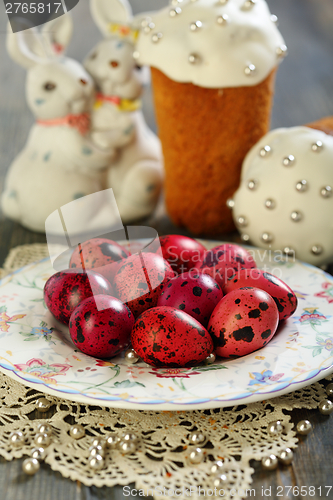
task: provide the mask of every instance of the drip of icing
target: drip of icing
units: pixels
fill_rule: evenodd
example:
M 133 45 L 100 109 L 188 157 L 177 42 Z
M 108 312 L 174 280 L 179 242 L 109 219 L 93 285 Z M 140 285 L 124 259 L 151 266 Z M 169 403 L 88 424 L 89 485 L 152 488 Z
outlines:
M 286 52 L 285 43 L 274 22 L 265 0 L 258 0 L 249 8 L 244 8 L 245 0 L 230 0 L 224 4 L 215 0 L 184 0 L 178 15 L 170 15 L 171 5 L 153 14 L 150 14 L 154 27 L 149 36 L 142 30 L 139 35 L 137 46 L 140 64 L 155 67 L 177 82 L 190 82 L 199 86 L 210 88 L 249 86 L 256 85 L 265 79 L 274 67 L 278 65 Z M 162 34 L 159 43 L 152 43 L 152 36 L 156 33 Z M 190 54 L 197 54 L 197 64 L 189 63 Z M 245 71 L 248 67 L 256 69 L 253 71 Z M 194 29 L 195 23 L 198 23 L 199 29 Z

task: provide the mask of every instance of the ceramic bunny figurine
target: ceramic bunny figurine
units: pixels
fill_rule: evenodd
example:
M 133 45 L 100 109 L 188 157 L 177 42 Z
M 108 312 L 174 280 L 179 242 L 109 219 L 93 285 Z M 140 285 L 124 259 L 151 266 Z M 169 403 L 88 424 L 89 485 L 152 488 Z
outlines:
M 98 44 L 89 54 L 84 62 L 84 66 L 94 79 L 98 88 L 97 100 L 92 111 L 92 137 L 99 146 L 121 147 L 118 158 L 113 162 L 108 174 L 108 186 L 113 189 L 123 223 L 131 222 L 150 215 L 155 208 L 158 201 L 163 181 L 162 153 L 159 140 L 148 127 L 143 117 L 139 98 L 142 91 L 142 85 L 133 55 L 136 36 L 138 32 L 135 30 L 131 8 L 127 0 L 91 0 L 90 6 L 93 18 L 106 39 Z
M 32 230 L 44 232 L 46 220 L 50 214 L 73 201 L 104 189 L 102 169 L 109 165 L 114 155 L 114 148 L 99 150 L 89 138 L 89 112 L 95 97 L 93 80 L 80 63 L 68 58 L 63 55 L 71 37 L 72 29 L 72 21 L 68 14 L 44 25 L 42 33 L 32 29 L 13 34 L 10 28 L 7 38 L 7 46 L 9 53 L 14 60 L 28 70 L 26 92 L 28 104 L 36 119 L 24 148 L 11 165 L 6 178 L 5 187 L 1 200 L 2 209 L 5 215 Z M 105 227 L 109 207 L 92 205 L 90 210 L 87 203 L 85 213 L 78 219 L 75 229 L 78 233 L 94 225 Z M 60 229 L 49 222 L 48 229 L 49 233 L 57 233 Z

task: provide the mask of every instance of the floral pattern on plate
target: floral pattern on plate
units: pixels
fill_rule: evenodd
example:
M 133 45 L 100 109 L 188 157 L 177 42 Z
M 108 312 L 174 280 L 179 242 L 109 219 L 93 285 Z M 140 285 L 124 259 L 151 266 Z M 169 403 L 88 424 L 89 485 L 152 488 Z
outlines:
M 135 365 L 128 365 L 122 356 L 108 360 L 98 360 L 79 352 L 72 342 L 65 327 L 57 322 L 46 309 L 43 299 L 43 289 L 45 282 L 53 272 L 49 259 L 26 267 L 7 277 L 0 284 L 0 369 L 26 385 L 41 389 L 46 393 L 90 404 L 127 408 L 166 410 L 174 410 L 221 407 L 240 402 L 245 403 L 266 399 L 290 392 L 326 376 L 333 371 L 333 307 L 332 302 L 333 278 L 317 268 L 300 262 L 284 261 L 267 252 L 256 251 L 255 258 L 259 267 L 275 274 L 293 288 L 299 299 L 298 308 L 294 316 L 282 324 L 269 344 L 262 349 L 244 357 L 232 360 L 219 360 L 212 365 L 202 365 L 191 368 L 157 369 L 140 362 Z

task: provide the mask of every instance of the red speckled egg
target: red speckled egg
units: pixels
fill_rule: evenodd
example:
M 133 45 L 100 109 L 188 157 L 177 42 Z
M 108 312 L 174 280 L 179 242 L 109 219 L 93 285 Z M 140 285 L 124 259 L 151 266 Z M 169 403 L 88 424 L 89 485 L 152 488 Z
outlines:
M 223 294 L 217 282 L 209 275 L 199 273 L 195 276 L 193 272 L 180 274 L 164 286 L 162 292 L 157 301 L 157 306 L 169 306 L 177 309 L 182 310 L 194 318 L 206 327 L 210 317 L 215 307 L 222 298 Z
M 130 334 L 135 321 L 133 315 L 127 306 L 114 297 L 102 295 L 97 295 L 86 299 L 77 306 L 71 315 L 69 325 L 70 336 L 75 345 L 83 352 L 88 355 L 100 358 L 109 358 L 115 356 L 128 347 L 130 340 Z
M 136 318 L 143 312 L 148 309 L 156 306 L 158 298 L 164 284 L 174 277 L 174 273 L 168 263 L 159 255 L 152 253 L 141 253 L 127 258 L 123 262 L 114 278 L 114 285 L 119 299 L 128 305 Z
M 232 244 L 224 244 L 215 247 L 205 253 L 201 261 L 196 264 L 195 268 L 202 272 L 211 276 L 218 282 L 222 289 L 228 278 L 234 275 L 236 270 L 237 271 L 241 269 L 256 268 L 256 264 L 251 254 L 241 246 Z
M 229 358 L 227 357 L 243 356 L 263 347 L 269 342 L 275 333 L 278 326 L 279 316 L 277 307 L 271 296 L 263 290 L 252 287 L 245 287 L 233 291 L 224 296 L 216 307 L 211 316 L 208 327 L 208 331 L 212 335 L 216 347 L 215 351 L 218 356 Z
M 189 271 L 195 267 L 196 263 L 200 261 L 206 251 L 205 247 L 197 241 L 189 237 L 178 235 L 170 235 L 166 236 L 160 237 L 160 242 L 163 256 L 169 263 L 174 271 L 179 274 Z
M 112 287 L 108 281 L 101 275 L 93 271 L 85 273 L 74 269 L 70 269 L 64 271 L 58 272 L 49 278 L 44 287 L 44 299 L 47 307 L 56 319 L 65 324 L 68 324 L 71 315 L 74 309 L 86 298 L 99 294 L 112 295 L 113 291 Z
M 257 269 L 244 269 L 237 272 L 232 279 L 231 277 L 223 287 L 225 295 L 226 294 L 238 288 L 250 286 L 262 289 L 271 295 L 277 306 L 279 313 L 279 319 L 282 320 L 288 319 L 295 311 L 297 307 L 297 297 L 291 288 L 280 279 L 270 273 Z
M 205 360 L 213 352 L 213 342 L 211 337 L 205 328 L 197 321 L 186 313 L 177 309 L 169 307 L 155 307 L 143 313 L 137 320 L 131 334 L 132 346 L 139 356 L 147 363 L 156 367 L 185 367 L 194 366 Z
M 119 266 L 119 262 L 129 256 L 128 251 L 123 247 L 117 243 L 111 240 L 103 238 L 95 238 L 86 241 L 77 247 L 74 251 L 71 258 L 69 268 L 82 269 L 83 265 L 86 270 L 93 269 L 101 274 L 111 282 Z

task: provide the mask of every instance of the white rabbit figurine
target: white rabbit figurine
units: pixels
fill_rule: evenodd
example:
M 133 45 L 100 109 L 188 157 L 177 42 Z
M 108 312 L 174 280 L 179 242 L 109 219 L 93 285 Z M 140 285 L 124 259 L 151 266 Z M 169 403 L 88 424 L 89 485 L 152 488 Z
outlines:
M 35 28 L 13 34 L 10 29 L 7 38 L 7 46 L 9 53 L 13 59 L 28 70 L 26 89 L 26 95 L 29 106 L 36 118 L 24 148 L 11 165 L 7 175 L 1 201 L 4 214 L 32 230 L 45 232 L 45 222 L 49 215 L 74 201 L 105 189 L 103 171 L 109 164 L 114 155 L 113 148 L 101 150 L 89 139 L 89 114 L 95 95 L 93 80 L 79 62 L 65 57 L 63 53 L 69 42 L 72 32 L 72 21 L 68 14 L 46 24 L 40 34 Z M 84 213 L 76 221 L 75 232 L 79 233 L 97 227 L 109 227 L 112 207 L 97 204 L 87 196 Z M 62 233 L 63 229 L 57 223 L 53 225 L 51 217 L 48 224 L 48 232 L 53 234 Z
M 92 137 L 100 147 L 108 146 L 121 147 L 118 157 L 113 161 L 108 174 L 108 187 L 113 189 L 123 223 L 128 223 L 150 215 L 157 205 L 163 182 L 163 164 L 161 147 L 159 139 L 148 127 L 142 114 L 140 96 L 142 92 L 142 85 L 133 55 L 137 31 L 134 26 L 131 8 L 127 0 L 90 0 L 91 11 L 95 22 L 106 39 L 99 43 L 88 55 L 83 64 L 94 79 L 99 91 L 92 115 Z

